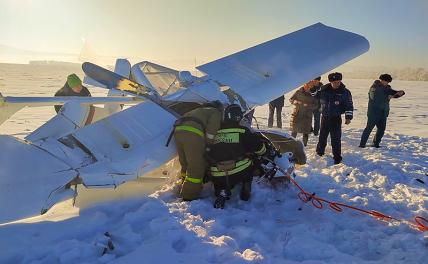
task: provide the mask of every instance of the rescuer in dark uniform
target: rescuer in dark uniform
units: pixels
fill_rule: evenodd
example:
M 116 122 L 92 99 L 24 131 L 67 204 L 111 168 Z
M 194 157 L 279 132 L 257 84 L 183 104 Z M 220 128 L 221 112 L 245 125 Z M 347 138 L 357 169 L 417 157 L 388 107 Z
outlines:
M 220 128 L 215 135 L 213 143 L 210 147 L 208 154 L 209 160 L 211 164 L 210 169 L 211 179 L 214 184 L 215 192 L 217 198 L 214 204 L 214 208 L 224 208 L 226 200 L 230 199 L 231 191 L 235 184 L 242 182 L 242 187 L 240 193 L 240 198 L 245 201 L 249 200 L 251 191 L 251 186 L 253 174 L 253 162 L 251 158 L 257 155 L 263 155 L 266 151 L 266 147 L 259 135 L 251 131 L 249 127 L 241 126 L 239 123 L 243 117 L 243 113 L 240 106 L 236 104 L 231 104 L 224 111 L 223 120 Z
M 321 88 L 317 95 L 320 101 L 321 107 L 321 124 L 318 144 L 317 145 L 316 151 L 319 156 L 325 155 L 324 154 L 328 136 L 330 133 L 333 156 L 334 160 L 334 164 L 338 164 L 342 161 L 341 150 L 341 131 L 342 119 L 341 115 L 345 113 L 345 124 L 349 125 L 353 117 L 353 104 L 351 92 L 349 91 L 341 81 L 343 77 L 341 73 L 336 72 L 328 75 L 328 78 L 330 83 L 323 86 Z

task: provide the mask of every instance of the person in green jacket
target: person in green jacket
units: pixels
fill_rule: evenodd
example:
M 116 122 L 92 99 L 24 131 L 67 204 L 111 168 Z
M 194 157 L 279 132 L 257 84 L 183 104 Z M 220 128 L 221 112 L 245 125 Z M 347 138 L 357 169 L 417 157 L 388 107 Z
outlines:
M 217 131 L 220 127 L 222 116 L 222 106 L 220 102 L 215 102 L 195 109 L 183 115 L 175 124 L 173 133 L 180 164 L 182 177 L 183 181 L 180 192 L 180 196 L 186 201 L 194 200 L 198 198 L 202 188 L 203 181 L 207 168 L 207 163 L 205 154 L 207 147 L 212 144 Z
M 387 120 L 389 113 L 390 108 L 389 103 L 391 98 L 398 98 L 404 95 L 406 93 L 402 90 L 398 90 L 400 91 L 393 90 L 389 84 L 392 80 L 391 75 L 387 74 L 381 74 L 379 79 L 374 82 L 370 89 L 368 94 L 369 96 L 368 109 L 367 114 L 368 118 L 366 127 L 363 132 L 360 142 L 359 147 L 364 148 L 372 130 L 376 125 L 377 129 L 376 134 L 373 140 L 373 147 L 378 148 L 385 131 Z
M 61 89 L 56 92 L 54 96 L 84 96 L 91 97 L 91 95 L 89 91 L 86 87 L 82 85 L 82 82 L 80 78 L 75 74 L 71 74 L 67 77 L 67 81 Z M 62 106 L 60 105 L 55 105 L 54 107 L 56 112 L 58 113 Z

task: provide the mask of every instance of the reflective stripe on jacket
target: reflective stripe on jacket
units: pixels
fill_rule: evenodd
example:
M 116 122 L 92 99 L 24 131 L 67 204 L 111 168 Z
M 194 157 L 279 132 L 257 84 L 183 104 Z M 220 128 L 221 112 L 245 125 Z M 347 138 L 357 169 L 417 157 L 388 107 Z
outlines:
M 235 168 L 234 168 L 230 170 L 220 170 L 218 167 L 214 166 L 210 167 L 211 175 L 216 177 L 221 176 L 223 176 L 235 174 L 242 171 L 252 165 L 252 161 L 250 159 L 246 158 L 242 160 L 235 163 Z
M 202 183 L 203 179 L 202 181 L 202 178 L 193 178 L 188 175 L 187 174 L 184 180 L 186 180 L 184 181 L 195 183 L 195 184 Z
M 189 125 L 179 125 L 175 127 L 175 131 L 186 131 L 194 133 L 202 137 L 204 137 L 204 134 L 202 130 L 196 128 Z
M 187 131 L 196 134 L 205 138 L 207 143 L 210 144 L 212 141 L 217 131 L 220 127 L 221 118 L 222 116 L 221 112 L 217 109 L 212 107 L 200 107 L 202 108 L 197 108 L 183 115 L 178 124 L 175 128 L 175 131 Z
M 263 155 L 266 151 L 266 147 L 258 134 L 252 132 L 249 128 L 242 126 L 229 124 L 231 125 L 228 126 L 224 124 L 222 129 L 218 130 L 209 151 L 208 155 L 212 164 L 210 169 L 212 176 L 224 176 L 238 173 L 252 165 L 252 161 L 246 157 L 250 154 Z M 228 166 L 224 166 L 225 162 Z
M 238 135 L 245 133 L 245 129 L 237 128 L 229 128 L 227 129 L 221 129 L 217 131 L 217 133 L 214 138 L 213 143 L 213 144 L 224 143 L 239 143 L 240 141 L 240 136 Z

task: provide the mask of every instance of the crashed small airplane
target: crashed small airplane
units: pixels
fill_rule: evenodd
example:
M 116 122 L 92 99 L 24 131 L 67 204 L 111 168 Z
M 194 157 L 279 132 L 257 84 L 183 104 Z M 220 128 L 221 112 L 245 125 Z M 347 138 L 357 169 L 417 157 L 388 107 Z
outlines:
M 0 135 L 0 224 L 43 213 L 56 203 L 74 196 L 72 184 L 82 184 L 88 188 L 114 188 L 125 182 L 137 179 L 146 187 L 147 193 L 154 191 L 165 182 L 166 176 L 161 173 L 153 173 L 176 156 L 175 143 L 164 146 L 175 121 L 181 115 L 205 102 L 219 100 L 225 104 L 238 103 L 248 113 L 257 106 L 263 105 L 315 77 L 323 74 L 368 51 L 369 43 L 363 36 L 317 23 L 313 25 L 197 67 L 205 76 L 198 78 L 187 72 L 181 72 L 149 62 L 141 62 L 131 66 L 127 60 L 117 59 L 114 73 L 89 62 L 81 65 L 86 75 L 85 83 L 109 89 L 109 96 L 104 98 L 60 97 L 49 98 L 35 97 L 0 97 L 0 124 L 24 106 L 38 106 L 64 104 L 60 112 L 50 120 L 30 134 L 23 140 L 7 135 Z M 289 135 L 273 131 L 263 131 L 283 153 L 287 151 L 281 144 Z M 120 109 L 122 104 L 134 104 L 124 110 Z M 92 106 L 94 104 L 105 104 L 104 108 Z

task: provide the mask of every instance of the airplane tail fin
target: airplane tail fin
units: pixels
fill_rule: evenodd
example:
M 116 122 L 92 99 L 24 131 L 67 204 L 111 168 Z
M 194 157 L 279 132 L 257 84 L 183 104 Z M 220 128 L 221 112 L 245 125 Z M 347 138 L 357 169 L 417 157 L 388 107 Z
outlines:
M 116 62 L 114 72 L 125 77 L 125 78 L 129 78 L 131 69 L 131 65 L 129 61 L 126 59 L 117 59 Z M 105 104 L 105 109 L 111 114 L 121 111 L 123 107 L 123 105 L 113 104 Z M 113 90 L 109 90 L 108 95 L 109 96 L 126 96 L 123 94 Z
M 126 59 L 117 59 L 115 65 L 114 72 L 126 78 L 129 78 L 131 71 L 131 67 L 130 62 Z M 124 96 L 126 95 L 116 90 L 109 89 L 105 84 L 99 82 L 95 80 L 87 75 L 85 75 L 83 81 L 85 84 L 94 86 L 104 88 L 109 90 L 107 96 L 110 97 Z M 123 107 L 121 105 L 117 104 L 108 104 L 106 103 L 104 108 L 107 109 L 108 113 L 112 114 L 121 111 Z

